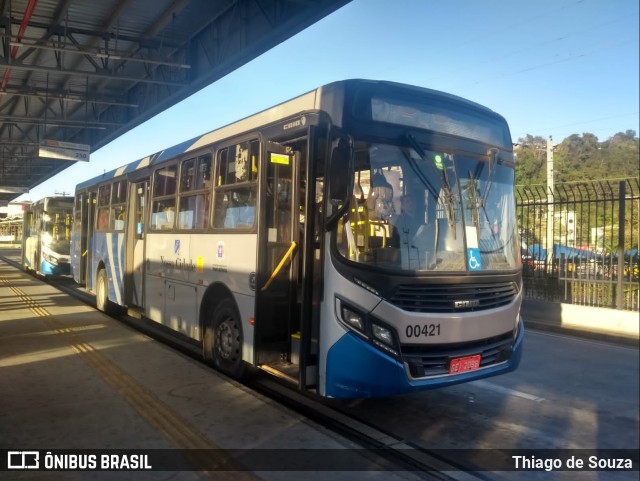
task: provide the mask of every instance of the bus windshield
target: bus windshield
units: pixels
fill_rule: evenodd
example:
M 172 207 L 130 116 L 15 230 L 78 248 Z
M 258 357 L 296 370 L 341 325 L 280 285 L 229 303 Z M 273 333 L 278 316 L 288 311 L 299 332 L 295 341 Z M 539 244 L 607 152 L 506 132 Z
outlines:
M 515 220 L 515 203 L 513 191 L 514 168 L 498 161 L 497 149 L 490 149 L 486 156 L 476 156 L 466 153 L 426 150 L 416 144 L 398 145 L 368 142 L 357 142 L 353 192 L 349 207 L 338 227 L 337 240 L 339 254 L 350 261 L 379 268 L 397 271 L 489 271 L 514 270 L 519 267 L 519 247 L 517 242 Z
M 71 208 L 66 209 L 59 207 L 50 210 L 43 215 L 42 236 L 43 244 L 56 253 L 64 253 L 68 254 L 70 250 L 70 246 L 72 215 Z

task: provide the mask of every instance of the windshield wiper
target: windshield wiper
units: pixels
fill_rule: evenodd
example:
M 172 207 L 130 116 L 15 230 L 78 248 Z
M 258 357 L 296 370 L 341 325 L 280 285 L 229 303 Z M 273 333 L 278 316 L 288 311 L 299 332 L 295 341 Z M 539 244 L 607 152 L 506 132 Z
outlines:
M 469 181 L 466 188 L 470 191 L 469 195 L 474 205 L 474 209 L 472 213 L 474 225 L 476 229 L 480 230 L 480 211 L 482 211 L 487 222 L 490 227 L 491 235 L 494 243 L 491 250 L 480 249 L 482 254 L 489 254 L 502 251 L 504 248 L 504 244 L 500 244 L 500 237 L 491 224 L 490 218 L 486 209 L 486 203 L 484 198 L 478 196 L 477 180 L 471 172 L 468 172 Z
M 403 153 L 413 171 L 419 179 L 435 199 L 439 197 L 438 189 L 433 185 L 416 164 L 414 159 L 407 152 L 403 151 Z M 423 161 L 426 161 L 426 155 L 424 151 L 415 139 L 408 133 L 406 137 L 410 147 L 416 152 Z
M 484 208 L 484 200 L 478 197 L 478 190 L 476 178 L 475 179 L 473 175 L 469 170 L 468 175 L 468 181 L 466 187 L 469 191 L 469 196 L 472 206 L 473 204 L 472 216 L 474 227 L 479 230 L 480 224 L 480 210 L 483 209 L 488 222 L 488 217 L 486 211 Z
M 456 238 L 455 219 L 454 209 L 455 197 L 451 190 L 450 184 L 448 178 L 446 165 L 443 165 L 443 170 L 441 175 L 436 168 L 427 156 L 425 151 L 415 137 L 409 133 L 406 133 L 405 138 L 410 147 L 415 151 L 424 163 L 430 166 L 436 177 L 442 175 L 442 194 L 443 202 L 449 226 L 455 239 Z M 404 153 L 413 171 L 437 201 L 440 195 L 437 190 L 416 164 L 414 159 L 406 153 Z
M 487 196 L 491 187 L 493 182 L 493 178 L 495 174 L 498 160 L 499 151 L 495 148 L 491 148 L 488 153 L 490 154 L 489 161 L 489 170 L 485 187 L 483 191 L 482 196 L 483 206 L 486 202 Z
M 468 188 L 470 191 L 470 197 L 475 207 L 472 214 L 475 227 L 479 229 L 480 225 L 480 211 L 482 211 L 488 224 L 491 224 L 491 222 L 486 209 L 486 198 L 478 195 L 478 190 L 477 181 L 480 180 L 469 171 L 468 176 L 469 180 L 467 184 Z M 495 239 L 497 233 L 492 230 L 492 237 Z M 485 194 L 488 189 L 485 189 Z

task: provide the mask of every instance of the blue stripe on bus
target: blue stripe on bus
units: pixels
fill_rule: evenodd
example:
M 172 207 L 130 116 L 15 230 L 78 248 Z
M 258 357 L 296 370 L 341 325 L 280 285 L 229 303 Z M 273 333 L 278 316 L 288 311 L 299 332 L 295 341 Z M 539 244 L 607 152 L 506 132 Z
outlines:
M 104 263 L 109 283 L 109 298 L 111 301 L 121 305 L 123 304 L 123 285 L 124 263 L 124 234 L 121 232 L 117 233 L 95 233 L 94 238 L 95 244 L 93 264 L 97 270 L 97 264 L 101 261 Z M 92 272 L 97 272 L 93 268 Z
M 403 364 L 367 343 L 354 333 L 347 333 L 331 347 L 327 355 L 325 395 L 329 397 L 342 398 L 361 398 L 387 396 L 432 388 L 438 388 L 480 379 L 515 370 L 520 363 L 524 331 L 521 326 L 514 348 L 514 352 L 509 360 L 501 365 L 457 375 L 417 381 L 409 381 Z

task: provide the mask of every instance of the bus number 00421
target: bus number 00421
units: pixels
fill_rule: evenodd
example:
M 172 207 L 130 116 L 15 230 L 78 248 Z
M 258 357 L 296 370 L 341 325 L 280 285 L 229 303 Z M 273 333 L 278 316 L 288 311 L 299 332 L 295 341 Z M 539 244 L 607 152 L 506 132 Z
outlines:
M 434 337 L 440 335 L 440 324 L 425 324 L 423 325 L 408 325 L 406 328 L 406 338 L 417 337 Z

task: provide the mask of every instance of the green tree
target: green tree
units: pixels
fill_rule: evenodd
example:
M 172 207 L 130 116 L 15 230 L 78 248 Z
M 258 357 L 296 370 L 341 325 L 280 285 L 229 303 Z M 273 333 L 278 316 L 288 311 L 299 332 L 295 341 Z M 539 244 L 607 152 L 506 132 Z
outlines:
M 628 178 L 637 178 L 639 174 L 639 140 L 634 129 L 617 133 L 606 141 L 602 142 L 592 133 L 572 134 L 555 147 L 554 160 L 554 183 L 596 180 Z M 529 135 L 519 139 L 516 151 L 516 184 L 546 184 L 546 140 L 541 137 Z
M 543 183 L 546 178 L 546 140 L 539 136 L 533 136 L 529 134 L 527 136 L 518 140 L 518 144 L 516 150 L 516 184 L 528 184 Z

